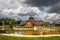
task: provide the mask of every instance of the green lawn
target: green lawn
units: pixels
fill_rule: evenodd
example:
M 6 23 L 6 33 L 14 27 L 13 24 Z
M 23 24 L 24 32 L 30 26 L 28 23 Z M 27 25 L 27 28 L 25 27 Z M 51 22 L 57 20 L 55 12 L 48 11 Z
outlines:
M 0 40 L 60 40 L 60 37 L 57 36 L 53 37 L 20 37 L 8 36 L 1 36 L 0 34 Z

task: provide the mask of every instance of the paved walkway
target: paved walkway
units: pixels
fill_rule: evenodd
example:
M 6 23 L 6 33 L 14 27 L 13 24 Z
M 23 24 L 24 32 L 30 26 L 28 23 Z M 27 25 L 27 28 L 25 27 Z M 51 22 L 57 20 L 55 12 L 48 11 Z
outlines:
M 12 36 L 23 37 L 47 37 L 56 36 L 60 36 L 60 35 L 26 35 L 14 34 L 0 34 L 1 35 Z

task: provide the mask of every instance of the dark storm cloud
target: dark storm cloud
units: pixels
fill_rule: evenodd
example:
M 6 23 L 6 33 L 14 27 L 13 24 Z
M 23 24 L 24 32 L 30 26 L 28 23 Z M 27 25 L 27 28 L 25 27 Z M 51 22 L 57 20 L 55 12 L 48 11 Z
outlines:
M 49 9 L 49 13 L 58 13 L 59 15 L 60 11 L 60 3 L 58 3 L 54 5 L 53 4 L 50 10 Z
M 51 6 L 51 9 L 47 12 L 52 13 L 60 13 L 60 0 L 26 0 L 26 2 L 25 3 L 31 6 L 34 6 L 38 7 L 43 6 L 47 7 Z
M 59 2 L 60 0 L 26 0 L 26 2 L 25 3 L 30 5 L 33 6 L 47 6 L 55 4 Z

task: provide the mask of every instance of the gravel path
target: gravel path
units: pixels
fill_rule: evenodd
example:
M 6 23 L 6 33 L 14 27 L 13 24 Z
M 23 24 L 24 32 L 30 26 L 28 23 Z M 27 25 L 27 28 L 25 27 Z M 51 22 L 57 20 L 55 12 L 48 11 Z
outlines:
M 1 35 L 12 36 L 23 37 L 47 37 L 56 36 L 60 36 L 60 35 L 56 34 L 58 35 L 26 35 L 14 34 L 0 34 Z

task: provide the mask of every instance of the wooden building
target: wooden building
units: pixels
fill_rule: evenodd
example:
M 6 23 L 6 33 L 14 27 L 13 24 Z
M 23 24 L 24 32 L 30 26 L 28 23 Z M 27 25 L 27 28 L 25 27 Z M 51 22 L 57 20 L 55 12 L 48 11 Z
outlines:
M 43 21 L 41 20 L 34 20 L 34 19 L 31 15 L 28 20 L 25 22 L 25 26 L 43 26 Z

